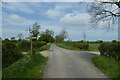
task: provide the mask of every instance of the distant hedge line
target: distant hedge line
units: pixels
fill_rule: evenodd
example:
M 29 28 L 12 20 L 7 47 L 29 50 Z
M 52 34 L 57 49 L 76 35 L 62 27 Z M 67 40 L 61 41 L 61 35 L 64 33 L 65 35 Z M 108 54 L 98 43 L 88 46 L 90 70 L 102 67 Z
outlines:
M 25 52 L 30 50 L 31 48 L 31 43 L 27 41 L 22 41 L 24 42 L 20 42 L 18 45 L 19 49 L 21 49 L 21 51 Z M 36 41 L 32 43 L 33 45 L 33 49 L 36 49 L 41 47 L 47 44 L 45 43 L 47 42 L 38 42 L 40 41 L 36 42 Z
M 89 44 L 87 43 L 73 42 L 64 42 L 64 44 L 72 46 L 83 50 L 88 50 L 89 48 Z
M 102 43 L 101 44 L 98 49 L 99 49 L 101 55 L 106 56 L 112 57 L 120 61 L 120 42 L 113 42 L 109 43 L 106 42 Z

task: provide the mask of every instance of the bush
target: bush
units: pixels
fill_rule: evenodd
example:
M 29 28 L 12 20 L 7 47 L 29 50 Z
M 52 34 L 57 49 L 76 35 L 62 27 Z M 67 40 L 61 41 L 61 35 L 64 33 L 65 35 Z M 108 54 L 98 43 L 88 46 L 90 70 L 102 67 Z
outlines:
M 77 46 L 79 49 L 88 50 L 89 46 L 89 44 L 85 43 L 79 43 Z
M 30 42 L 26 41 L 22 41 L 24 42 L 20 42 L 18 45 L 19 49 L 22 51 L 26 52 L 30 50 L 30 46 L 31 46 Z
M 99 49 L 99 50 L 101 54 L 101 55 L 113 57 L 116 59 L 120 60 L 120 43 L 116 42 L 116 43 L 111 42 L 113 43 L 101 43 L 101 44 L 98 49 Z
M 45 43 L 47 42 L 33 42 L 33 48 L 39 48 L 47 44 Z
M 2 45 L 2 66 L 3 68 L 8 66 L 15 62 L 23 56 L 19 51 L 19 50 L 15 43 L 11 42 L 4 42 Z
M 45 45 L 46 45 L 46 42 L 33 42 L 33 54 L 34 54 L 39 51 L 39 49 Z

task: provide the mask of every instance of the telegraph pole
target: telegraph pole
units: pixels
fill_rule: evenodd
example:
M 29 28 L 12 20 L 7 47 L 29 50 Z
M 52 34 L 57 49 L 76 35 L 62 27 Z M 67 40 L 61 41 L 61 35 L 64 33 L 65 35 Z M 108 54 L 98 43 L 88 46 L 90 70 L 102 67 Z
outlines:
M 86 42 L 86 33 L 85 31 L 83 35 L 84 39 L 84 42 Z

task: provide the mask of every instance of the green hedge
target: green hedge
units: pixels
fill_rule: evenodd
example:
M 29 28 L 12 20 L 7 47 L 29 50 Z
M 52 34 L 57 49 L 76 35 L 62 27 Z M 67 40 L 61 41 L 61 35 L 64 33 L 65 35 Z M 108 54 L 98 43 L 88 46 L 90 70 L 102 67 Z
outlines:
M 23 52 L 26 52 L 30 50 L 30 46 L 31 46 L 30 42 L 27 41 L 23 41 L 18 44 L 19 49 Z
M 110 43 L 106 43 L 108 42 L 104 43 L 106 42 L 102 43 L 101 44 L 98 49 L 99 49 L 99 50 L 101 54 L 101 55 L 113 57 L 116 59 L 120 60 L 120 42 L 112 43 L 114 42 Z
M 39 48 L 47 44 L 45 43 L 47 42 L 42 42 L 36 41 L 38 42 L 33 42 L 33 47 L 35 48 Z
M 15 62 L 22 57 L 24 56 L 20 53 L 20 52 L 18 48 L 15 43 L 11 42 L 3 42 L 2 45 L 2 66 L 3 68 L 8 66 Z
M 79 43 L 77 46 L 79 49 L 88 50 L 89 46 L 89 44 L 85 43 Z

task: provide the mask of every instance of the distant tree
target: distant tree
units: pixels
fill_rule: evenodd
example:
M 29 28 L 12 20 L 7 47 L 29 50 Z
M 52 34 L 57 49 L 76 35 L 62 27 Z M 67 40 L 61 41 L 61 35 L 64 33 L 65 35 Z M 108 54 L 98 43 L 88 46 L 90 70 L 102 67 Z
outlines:
M 99 2 L 101 1 L 98 2 L 97 0 L 94 1 L 96 2 L 90 2 L 92 3 L 88 4 L 88 10 L 87 10 L 91 16 L 90 22 L 93 28 L 97 28 L 97 25 L 102 22 L 105 22 L 106 24 L 106 26 L 105 27 L 101 26 L 99 26 L 104 28 L 102 29 L 107 28 L 105 29 L 110 29 L 111 25 L 111 24 L 116 23 L 114 22 L 118 20 L 116 19 L 120 17 L 120 0 L 119 1 L 117 0 L 113 0 L 103 1 Z
M 77 41 L 83 43 L 85 41 L 83 40 L 79 41 Z
M 112 40 L 113 43 L 116 43 L 118 41 L 116 40 Z
M 54 42 L 54 37 L 53 39 L 54 32 L 48 29 L 46 29 L 45 32 L 42 32 L 39 39 L 37 40 L 42 41 L 49 43 L 50 42 Z
M 64 38 L 65 40 L 68 36 L 68 34 L 66 30 L 65 29 L 64 27 L 61 32 L 56 36 L 55 37 L 56 41 L 60 42 L 64 41 Z
M 15 37 L 11 37 L 11 41 L 14 41 L 15 39 Z
M 54 36 L 54 32 L 51 30 L 47 29 L 46 28 L 45 33 L 51 35 L 49 36 Z
M 19 33 L 17 37 L 20 39 L 18 40 L 23 40 L 23 34 L 21 33 Z
M 100 40 L 95 41 L 98 43 L 102 43 L 104 41 Z
M 5 38 L 4 41 L 11 41 L 7 38 Z

